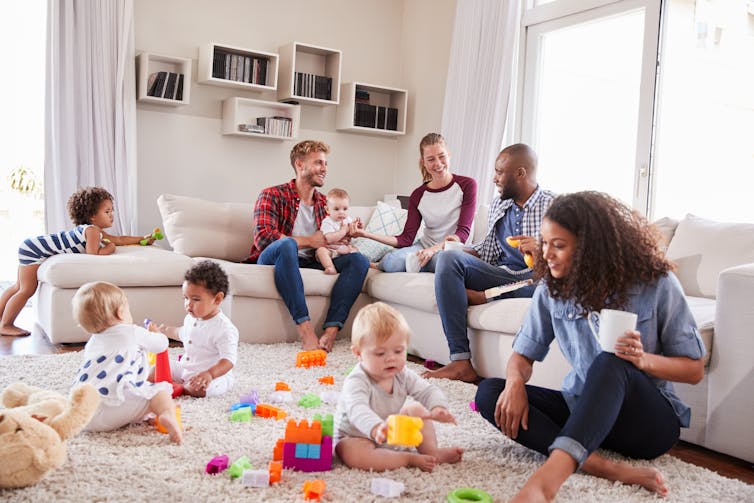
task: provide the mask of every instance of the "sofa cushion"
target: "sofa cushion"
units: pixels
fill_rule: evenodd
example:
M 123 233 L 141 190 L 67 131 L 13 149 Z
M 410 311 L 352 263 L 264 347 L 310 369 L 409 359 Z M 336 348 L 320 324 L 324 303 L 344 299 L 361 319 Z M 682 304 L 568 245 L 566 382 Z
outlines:
M 158 206 L 162 217 L 165 234 L 171 247 L 177 252 L 193 257 L 200 256 L 223 259 L 238 262 L 248 257 L 251 246 L 253 218 L 253 206 L 249 203 L 229 203 L 215 202 L 191 197 L 163 194 L 158 197 Z
M 387 273 L 381 272 L 370 277 L 367 282 L 367 293 L 373 298 L 391 303 L 409 306 L 422 311 L 436 313 L 438 312 L 434 291 L 434 273 L 409 273 L 405 272 Z
M 709 365 L 713 344 L 715 322 L 716 300 L 707 298 L 686 296 L 686 299 L 699 331 L 706 350 L 705 362 L 705 366 Z
M 397 235 L 401 233 L 405 224 L 408 211 L 380 201 L 378 201 L 375 209 L 364 229 L 370 233 L 391 236 Z M 367 238 L 356 238 L 352 242 L 359 250 L 363 254 L 372 262 L 377 262 L 387 253 L 393 249 L 392 247 Z
M 527 311 L 531 303 L 531 299 L 527 298 L 511 298 L 496 300 L 483 305 L 471 306 L 468 311 L 468 326 L 473 329 L 504 333 L 509 334 L 516 334 L 521 326 Z
M 106 256 L 83 254 L 62 254 L 51 257 L 43 262 L 37 273 L 39 280 L 59 288 L 77 288 L 85 283 L 93 281 L 107 281 L 122 287 L 181 286 L 185 272 L 193 265 L 191 259 L 185 255 L 161 249 L 154 246 L 118 246 L 114 254 Z
M 754 262 L 754 224 L 736 223 L 724 223 L 708 220 L 692 215 L 687 215 L 678 225 L 667 251 L 667 256 L 677 264 L 677 275 L 686 295 L 711 298 L 715 298 L 719 272 L 730 267 Z
M 664 217 L 653 222 L 653 225 L 656 227 L 660 234 L 660 238 L 659 242 L 660 248 L 664 251 L 666 251 L 676 231 L 679 221 L 668 217 Z

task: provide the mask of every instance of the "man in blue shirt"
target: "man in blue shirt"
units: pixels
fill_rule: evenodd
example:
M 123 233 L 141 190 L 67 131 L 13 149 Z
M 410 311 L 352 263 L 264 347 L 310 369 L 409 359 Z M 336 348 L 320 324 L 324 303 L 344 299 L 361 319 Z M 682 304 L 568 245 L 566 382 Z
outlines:
M 552 192 L 542 190 L 536 181 L 537 157 L 533 149 L 524 144 L 514 144 L 503 149 L 496 159 L 494 181 L 500 193 L 500 198 L 495 199 L 490 207 L 487 234 L 482 242 L 470 248 L 442 252 L 438 259 L 435 274 L 435 294 L 439 312 L 450 352 L 450 363 L 441 369 L 425 372 L 422 376 L 452 379 L 473 382 L 479 377 L 471 364 L 471 354 L 467 332 L 467 310 L 469 303 L 476 304 L 486 302 L 483 290 L 532 278 L 532 270 L 525 262 L 525 255 L 534 253 L 537 246 L 542 218 L 555 196 Z M 497 298 L 531 297 L 535 287 L 531 285 L 504 294 Z M 518 242 L 516 248 L 507 242 L 507 236 Z

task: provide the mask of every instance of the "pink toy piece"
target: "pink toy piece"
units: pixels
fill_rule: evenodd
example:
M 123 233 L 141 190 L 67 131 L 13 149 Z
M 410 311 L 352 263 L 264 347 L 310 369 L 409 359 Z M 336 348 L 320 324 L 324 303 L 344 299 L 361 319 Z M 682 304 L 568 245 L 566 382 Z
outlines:
M 475 402 L 473 401 L 471 402 L 469 402 L 469 406 L 472 411 L 477 412 L 478 412 L 478 410 Z
M 226 455 L 219 455 L 211 459 L 206 466 L 205 472 L 209 474 L 216 474 L 222 472 L 228 468 L 229 461 L 229 457 Z
M 425 368 L 430 369 L 428 370 L 433 370 L 435 369 L 437 365 L 435 361 L 430 359 L 426 359 L 424 363 Z
M 296 443 L 285 442 L 283 446 L 283 468 L 296 470 L 306 472 L 315 472 L 328 471 L 332 469 L 332 437 L 328 436 L 323 436 L 320 446 L 320 458 L 296 458 Z

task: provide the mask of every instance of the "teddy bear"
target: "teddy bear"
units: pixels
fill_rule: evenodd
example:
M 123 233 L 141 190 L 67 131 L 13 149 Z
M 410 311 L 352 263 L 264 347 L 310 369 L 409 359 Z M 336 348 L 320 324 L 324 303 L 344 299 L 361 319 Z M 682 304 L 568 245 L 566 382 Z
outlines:
M 63 465 L 66 459 L 66 449 L 64 441 L 78 434 L 92 418 L 98 408 L 100 397 L 95 388 L 88 384 L 78 386 L 71 391 L 70 399 L 59 393 L 20 383 L 10 384 L 3 392 L 0 401 L 5 408 L 0 410 L 0 457 L 3 461 L 0 465 L 0 488 L 13 488 L 29 486 L 41 480 L 50 470 L 58 468 Z

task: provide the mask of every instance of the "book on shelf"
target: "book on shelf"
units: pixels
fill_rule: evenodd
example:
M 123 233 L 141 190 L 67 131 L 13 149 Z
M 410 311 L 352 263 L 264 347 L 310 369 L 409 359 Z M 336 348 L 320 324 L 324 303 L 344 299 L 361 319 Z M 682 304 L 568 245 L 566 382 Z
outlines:
M 259 133 L 264 133 L 265 129 L 263 125 L 253 124 L 239 124 L 238 128 L 240 132 Z
M 243 82 L 248 83 L 252 83 L 252 76 L 253 78 L 252 69 L 252 58 L 249 56 L 244 56 L 243 78 Z
M 355 91 L 355 102 L 358 103 L 362 103 L 369 104 L 370 96 L 369 91 L 362 89 L 357 88 Z
M 165 87 L 165 91 L 163 97 L 167 99 L 174 99 L 175 91 L 177 82 L 178 74 L 173 72 L 169 72 L 166 83 Z
M 219 49 L 215 48 L 213 53 L 212 68 L 212 78 L 224 78 L 225 72 L 225 53 Z
M 358 102 L 354 104 L 354 126 L 365 127 L 377 129 L 397 130 L 398 108 L 371 105 Z
M 184 74 L 182 73 L 178 75 L 178 79 L 176 87 L 175 98 L 177 100 L 182 101 L 183 99 Z
M 264 127 L 264 134 L 275 136 L 288 137 L 292 137 L 292 119 L 288 117 L 276 116 L 271 117 L 260 117 L 256 119 L 257 125 Z
M 152 85 L 147 91 L 148 96 L 159 97 L 163 97 L 167 75 L 168 72 L 164 71 L 157 72 Z
M 294 80 L 294 95 L 304 97 L 326 100 L 331 100 L 332 90 L 332 77 L 323 76 L 300 72 L 296 72 Z

